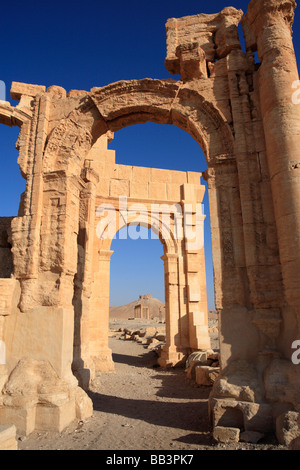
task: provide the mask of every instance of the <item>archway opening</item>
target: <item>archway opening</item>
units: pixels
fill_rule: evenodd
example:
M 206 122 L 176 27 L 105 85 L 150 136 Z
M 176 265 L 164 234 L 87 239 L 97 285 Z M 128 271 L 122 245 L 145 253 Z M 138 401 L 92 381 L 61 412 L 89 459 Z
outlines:
M 147 123 L 129 126 L 116 132 L 113 140 L 109 143 L 109 148 L 116 151 L 116 163 L 120 164 L 172 170 L 203 172 L 207 170 L 207 163 L 203 151 L 199 145 L 189 134 L 178 127 L 173 125 L 163 125 L 151 122 Z M 209 201 L 209 194 L 207 182 L 202 177 L 201 182 L 206 189 L 203 202 L 205 218 L 204 229 L 205 262 L 207 289 L 207 294 L 208 310 L 215 311 L 214 281 L 213 272 L 211 232 Z
M 164 254 L 162 245 L 158 237 L 153 231 L 142 226 L 143 227 L 136 227 L 135 232 L 136 237 L 132 238 L 130 230 L 131 227 L 125 227 L 118 232 L 112 242 L 111 249 L 114 253 L 111 259 L 111 275 L 110 296 L 110 307 L 114 308 L 119 306 L 126 305 L 139 299 L 139 295 L 150 293 L 154 297 L 159 299 L 161 303 L 165 303 L 164 276 L 163 262 L 160 257 Z
M 152 229 L 140 225 L 122 227 L 113 240 L 111 246 L 112 253 L 110 267 L 110 293 L 109 326 L 110 331 L 121 332 L 116 338 L 126 341 L 127 339 L 145 346 L 146 350 L 138 349 L 133 345 L 127 349 L 127 353 L 118 354 L 118 342 L 112 337 L 109 342 L 112 352 L 112 358 L 115 364 L 121 360 L 133 365 L 153 365 L 156 361 L 155 350 L 164 344 L 166 331 L 165 304 L 165 280 L 163 256 L 164 252 L 163 245 Z
M 0 278 L 10 278 L 13 272 L 13 263 L 11 249 L 11 241 L 10 226 L 12 218 L 18 215 L 20 208 L 20 196 L 25 190 L 26 181 L 22 178 L 19 167 L 17 162 L 18 158 L 18 151 L 16 145 L 20 129 L 16 127 L 11 128 L 1 124 L 0 129 L 1 152 L 0 156 L 1 166 L 0 189 Z

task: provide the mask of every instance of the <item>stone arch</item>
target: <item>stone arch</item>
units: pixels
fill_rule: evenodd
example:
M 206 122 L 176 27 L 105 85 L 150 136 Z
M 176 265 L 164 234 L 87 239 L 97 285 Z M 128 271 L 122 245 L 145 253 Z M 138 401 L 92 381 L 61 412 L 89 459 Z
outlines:
M 80 186 L 82 179 L 88 183 L 93 180 L 93 168 L 89 166 L 89 152 L 100 137 L 130 125 L 151 122 L 176 125 L 190 134 L 204 151 L 208 166 L 214 168 L 216 163 L 234 159 L 233 154 L 233 138 L 230 127 L 222 113 L 211 100 L 188 85 L 170 80 L 142 79 L 144 80 L 121 81 L 102 88 L 95 88 L 88 94 L 80 98 L 78 106 L 52 130 L 45 147 L 43 158 L 44 179 L 63 173 L 65 178 L 79 195 L 81 189 L 74 186 L 76 177 Z M 76 273 L 74 253 L 78 247 L 75 224 L 76 218 L 72 219 L 73 226 L 68 229 L 68 246 L 72 247 L 69 258 L 64 258 L 65 264 L 64 269 L 68 269 L 68 273 Z M 96 346 L 95 352 L 89 345 L 88 361 L 84 361 L 89 369 L 94 368 L 90 364 L 90 358 L 97 364 L 109 362 L 111 355 L 107 347 L 107 352 L 99 351 Z M 176 281 L 172 286 L 173 292 L 178 281 L 177 251 L 168 250 L 165 262 Z M 195 327 L 193 331 L 185 337 L 185 348 L 200 348 Z M 79 304 L 82 317 L 84 308 L 87 313 L 99 307 L 88 297 Z M 108 245 L 99 252 L 103 263 L 109 263 L 111 252 Z M 172 343 L 168 349 L 168 361 L 174 353 L 174 363 L 178 362 L 178 350 Z M 205 347 L 209 339 L 204 333 L 201 344 Z M 218 244 L 220 236 L 217 228 L 214 234 Z M 65 207 L 66 219 L 69 210 L 74 211 L 74 204 L 72 208 Z M 197 322 L 196 312 L 190 322 Z M 103 345 L 107 339 L 106 335 L 100 341 Z M 90 183 L 96 190 L 97 183 Z M 190 334 L 193 339 L 193 346 L 190 342 Z M 96 299 L 99 306 L 104 303 Z M 76 219 L 79 219 L 79 208 Z M 201 317 L 201 323 L 206 320 Z M 82 349 L 79 341 L 78 348 Z M 215 227 L 219 227 L 216 221 Z M 77 371 L 81 368 L 76 366 Z
M 159 238 L 164 248 L 164 252 L 170 254 L 175 254 L 179 252 L 178 243 L 173 228 L 167 226 L 167 225 L 157 214 L 152 214 L 145 208 L 146 210 L 142 212 L 139 216 L 132 219 L 129 217 L 127 221 L 123 221 L 123 225 L 119 224 L 116 228 L 114 217 L 113 215 L 110 216 L 108 221 L 102 226 L 100 221 L 97 230 L 97 237 L 100 239 L 101 249 L 110 250 L 111 243 L 114 235 L 124 227 L 132 225 L 140 225 L 147 228 L 151 228 L 153 231 Z M 105 232 L 111 234 L 112 238 L 105 238 Z
M 173 124 L 192 135 L 204 152 L 209 168 L 217 159 L 232 158 L 234 151 L 234 140 L 230 126 L 221 110 L 206 96 L 180 82 L 171 80 L 143 79 L 142 80 L 122 81 L 100 88 L 93 88 L 80 102 L 78 107 L 52 131 L 44 152 L 44 171 L 66 170 L 71 169 L 74 175 L 74 166 L 82 167 L 84 159 L 94 142 L 102 135 L 110 131 L 114 132 L 130 125 L 148 122 L 154 122 L 162 124 Z
M 32 117 L 32 113 L 29 108 L 23 109 L 16 107 L 12 106 L 7 102 L 0 103 L 0 123 L 10 126 L 17 126 L 21 127 L 25 123 L 29 122 Z
M 158 236 L 163 246 L 164 252 L 162 259 L 164 261 L 166 304 L 166 337 L 165 358 L 162 354 L 161 364 L 165 366 L 166 360 L 177 360 L 183 356 L 180 352 L 185 346 L 181 344 L 182 338 L 177 338 L 180 327 L 177 323 L 181 321 L 179 312 L 180 308 L 178 294 L 179 272 L 183 257 L 182 239 L 176 236 L 175 214 L 172 219 L 169 227 L 161 214 L 153 214 L 149 207 L 143 206 L 137 217 L 135 210 L 129 211 L 125 221 L 119 218 L 119 206 L 115 201 L 115 205 L 104 203 L 105 211 L 101 212 L 103 217 L 94 227 L 98 237 L 94 237 L 93 248 L 94 267 L 88 289 L 88 294 L 83 301 L 85 305 L 84 318 L 77 315 L 75 310 L 75 340 L 73 370 L 80 383 L 86 388 L 85 379 L 87 370 L 81 365 L 85 363 L 93 376 L 93 370 L 101 371 L 114 370 L 111 353 L 108 346 L 109 328 L 109 296 L 110 274 L 111 244 L 115 234 L 125 226 L 140 225 L 152 229 Z M 86 329 L 87 333 L 83 335 L 80 331 Z M 83 291 L 87 292 L 86 286 Z

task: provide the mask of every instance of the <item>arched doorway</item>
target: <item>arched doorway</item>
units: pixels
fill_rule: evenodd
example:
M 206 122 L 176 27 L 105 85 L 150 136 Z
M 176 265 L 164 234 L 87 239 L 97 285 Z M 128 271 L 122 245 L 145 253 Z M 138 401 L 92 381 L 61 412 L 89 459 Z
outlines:
M 139 297 L 148 294 L 164 305 L 165 299 L 163 260 L 161 258 L 164 254 L 162 245 L 159 239 L 152 230 L 144 227 L 135 226 L 133 233 L 126 227 L 119 231 L 112 242 L 111 248 L 114 253 L 111 259 L 110 294 L 110 323 L 123 318 L 127 320 L 129 318 L 134 318 L 134 306 L 130 312 L 126 307 L 126 317 L 124 312 L 124 316 L 118 315 L 119 312 L 123 312 L 124 306 L 131 305 L 138 302 Z M 155 316 L 158 317 L 156 309 Z M 144 314 L 141 318 L 146 318 Z

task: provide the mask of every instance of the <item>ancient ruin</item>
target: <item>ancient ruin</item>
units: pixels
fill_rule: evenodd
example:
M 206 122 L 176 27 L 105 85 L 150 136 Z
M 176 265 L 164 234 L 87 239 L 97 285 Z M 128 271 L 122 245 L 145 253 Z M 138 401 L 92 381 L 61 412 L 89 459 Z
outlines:
M 85 392 L 96 373 L 114 368 L 108 344 L 109 276 L 112 237 L 121 227 L 137 223 L 155 229 L 164 247 L 166 307 L 166 343 L 159 361 L 164 368 L 175 364 L 191 352 L 208 349 L 210 344 L 208 332 L 204 248 L 186 239 L 184 221 L 201 232 L 205 215 L 198 212 L 205 192 L 201 177 L 208 181 L 210 208 L 216 306 L 219 316 L 221 371 L 212 388 L 208 410 L 214 427 L 243 429 L 249 431 L 282 433 L 289 412 L 299 417 L 300 391 L 299 365 L 291 360 L 294 342 L 300 339 L 300 209 L 299 158 L 300 108 L 292 99 L 295 84 L 299 79 L 292 40 L 292 24 L 296 5 L 294 0 L 252 0 L 246 13 L 229 6 L 215 15 L 202 14 L 166 21 L 167 53 L 165 64 L 170 74 L 180 74 L 180 81 L 149 79 L 122 81 L 88 91 L 73 90 L 12 82 L 11 95 L 19 104 L 0 103 L 0 123 L 20 127 L 18 142 L 20 171 L 27 182 L 17 217 L 0 219 L 0 425 L 15 425 L 19 433 L 29 434 L 34 430 L 61 430 L 77 417 L 89 416 L 92 412 L 91 402 Z M 120 128 L 146 122 L 175 125 L 192 135 L 205 153 L 208 169 L 203 173 L 168 171 L 115 164 L 114 151 L 107 149 L 107 143 Z M 241 21 L 247 50 L 242 50 L 238 32 Z M 169 215 L 169 223 L 165 223 L 164 215 Z

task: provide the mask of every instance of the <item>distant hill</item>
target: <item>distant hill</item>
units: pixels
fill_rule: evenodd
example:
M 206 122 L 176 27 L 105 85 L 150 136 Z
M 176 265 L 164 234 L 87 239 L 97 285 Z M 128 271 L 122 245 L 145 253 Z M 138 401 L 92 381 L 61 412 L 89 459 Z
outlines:
M 134 318 L 134 312 L 135 306 L 140 304 L 143 306 L 149 306 L 149 315 L 150 319 L 158 319 L 165 322 L 165 304 L 159 300 L 151 296 L 151 294 L 147 294 L 145 295 L 140 295 L 138 299 L 128 304 L 122 306 L 110 307 L 109 311 L 110 313 L 110 319 L 125 319 Z

